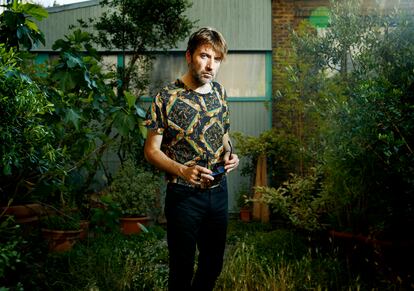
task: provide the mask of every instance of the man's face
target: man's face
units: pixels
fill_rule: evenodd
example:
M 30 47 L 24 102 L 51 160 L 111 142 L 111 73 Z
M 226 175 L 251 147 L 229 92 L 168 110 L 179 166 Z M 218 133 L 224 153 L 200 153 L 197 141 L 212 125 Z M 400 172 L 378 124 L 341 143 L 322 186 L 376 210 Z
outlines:
M 222 59 L 222 55 L 214 50 L 212 46 L 208 44 L 205 44 L 198 47 L 191 56 L 188 50 L 186 54 L 186 59 L 189 66 L 189 70 L 190 74 L 193 78 L 193 80 L 197 85 L 201 86 L 208 83 L 212 82 L 216 76 L 220 66 Z

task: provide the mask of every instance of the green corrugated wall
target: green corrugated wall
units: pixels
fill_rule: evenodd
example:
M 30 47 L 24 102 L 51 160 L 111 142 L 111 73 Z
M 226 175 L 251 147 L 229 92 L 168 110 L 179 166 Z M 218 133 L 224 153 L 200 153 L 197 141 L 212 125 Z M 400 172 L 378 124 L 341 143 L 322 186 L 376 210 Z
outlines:
M 193 0 L 193 6 L 186 12 L 191 20 L 198 20 L 196 27 L 211 26 L 216 28 L 222 32 L 226 37 L 230 50 L 248 50 L 271 51 L 272 47 L 271 42 L 271 0 Z M 45 33 L 46 43 L 46 47 L 40 47 L 36 50 L 42 50 L 51 51 L 52 44 L 58 39 L 67 34 L 69 25 L 77 24 L 77 19 L 82 19 L 87 20 L 90 18 L 97 17 L 104 11 L 99 5 L 99 0 L 93 0 L 84 2 L 48 8 L 49 13 L 49 17 L 45 20 L 39 23 L 39 29 Z M 181 42 L 175 50 L 184 50 L 186 47 L 185 42 Z

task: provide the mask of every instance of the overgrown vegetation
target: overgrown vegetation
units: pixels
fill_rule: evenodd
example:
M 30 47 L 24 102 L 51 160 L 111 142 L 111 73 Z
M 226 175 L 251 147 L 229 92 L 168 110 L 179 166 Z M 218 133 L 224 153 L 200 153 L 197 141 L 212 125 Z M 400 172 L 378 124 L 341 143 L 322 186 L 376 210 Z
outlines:
M 164 238 L 165 233 L 161 228 L 149 228 L 149 232 L 133 236 L 124 236 L 118 232 L 104 233 L 84 244 L 77 244 L 72 252 L 62 254 L 50 255 L 45 264 L 45 274 L 46 278 L 45 286 L 39 289 L 45 288 L 51 290 L 122 290 L 160 290 L 165 289 L 168 275 L 168 254 Z
M 276 189 L 261 189 L 268 194 L 264 198 L 273 208 L 276 213 L 297 226 L 309 229 L 311 222 L 314 228 L 325 226 L 381 239 L 410 240 L 413 236 L 402 228 L 414 226 L 413 173 L 414 157 L 413 114 L 413 94 L 414 24 L 413 18 L 400 11 L 381 10 L 374 7 L 368 8 L 360 0 L 332 1 L 328 28 L 319 32 L 305 20 L 292 34 L 292 50 L 276 52 L 284 56 L 284 71 L 277 73 L 280 78 L 275 96 L 276 116 L 275 128 L 257 138 L 239 137 L 240 153 L 247 155 L 254 161 L 258 154 L 265 154 L 270 162 L 270 171 L 279 175 L 279 180 L 271 178 L 271 185 Z
M 231 220 L 228 237 L 228 243 L 223 271 L 214 290 L 298 290 L 309 289 L 332 290 L 392 290 L 401 286 L 398 282 L 386 277 L 380 271 L 381 265 L 370 252 L 358 250 L 357 246 L 353 246 L 360 257 L 356 259 L 344 253 L 336 242 L 326 237 L 315 237 L 290 229 L 255 223 L 248 224 Z M 168 256 L 166 244 L 165 231 L 159 227 L 150 227 L 148 233 L 126 237 L 118 232 L 103 233 L 75 245 L 72 251 L 62 254 L 49 254 L 38 275 L 36 280 L 40 280 L 31 290 L 167 290 L 168 270 Z M 356 268 L 354 264 L 362 264 L 361 268 Z

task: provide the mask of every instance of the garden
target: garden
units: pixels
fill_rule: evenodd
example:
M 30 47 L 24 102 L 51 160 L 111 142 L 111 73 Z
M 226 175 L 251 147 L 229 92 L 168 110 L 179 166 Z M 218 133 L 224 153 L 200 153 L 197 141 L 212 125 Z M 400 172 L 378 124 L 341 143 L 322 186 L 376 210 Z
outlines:
M 414 128 L 414 19 L 407 11 L 387 10 L 366 6 L 359 0 L 332 1 L 329 9 L 319 11 L 318 17 L 326 22 L 315 26 L 315 17 L 302 21 L 295 30 L 290 31 L 290 48 L 273 52 L 279 61 L 272 70 L 278 81 L 273 87 L 272 109 L 277 117 L 272 129 L 255 137 L 233 132 L 237 152 L 244 160 L 241 170 L 249 185 L 239 193 L 239 209 L 251 209 L 253 205 L 266 205 L 270 211 L 269 222 L 242 221 L 237 213 L 230 218 L 224 267 L 215 290 L 408 290 L 414 288 Z M 103 1 L 111 11 L 88 23 L 81 22 L 53 45 L 56 55 L 48 61 L 39 63 L 32 49 L 46 40 L 36 23 L 48 16 L 47 10 L 38 5 L 15 0 L 6 4 L 0 18 L 0 290 L 166 290 L 168 278 L 168 255 L 162 207 L 164 185 L 162 174 L 145 162 L 142 149 L 146 134 L 143 124 L 145 111 L 139 97 L 147 94 L 153 49 L 173 49 L 179 40 L 184 40 L 195 24 L 182 13 L 191 6 L 187 1 Z M 97 48 L 99 47 L 131 48 L 129 62 L 121 67 L 107 69 Z M 268 186 L 253 187 L 257 162 L 263 158 L 267 161 Z M 108 156 L 117 157 L 117 165 L 108 163 Z M 157 9 L 157 18 L 145 12 Z

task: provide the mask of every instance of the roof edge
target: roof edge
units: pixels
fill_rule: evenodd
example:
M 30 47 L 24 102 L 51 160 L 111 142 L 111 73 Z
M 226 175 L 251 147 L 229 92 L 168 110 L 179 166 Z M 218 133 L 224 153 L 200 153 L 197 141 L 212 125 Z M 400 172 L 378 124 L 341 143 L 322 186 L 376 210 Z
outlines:
M 62 6 L 47 7 L 46 10 L 50 13 L 56 13 L 58 12 L 72 10 L 86 7 L 99 5 L 100 1 L 101 0 L 90 0 L 88 1 L 80 2 L 76 3 L 61 5 Z

